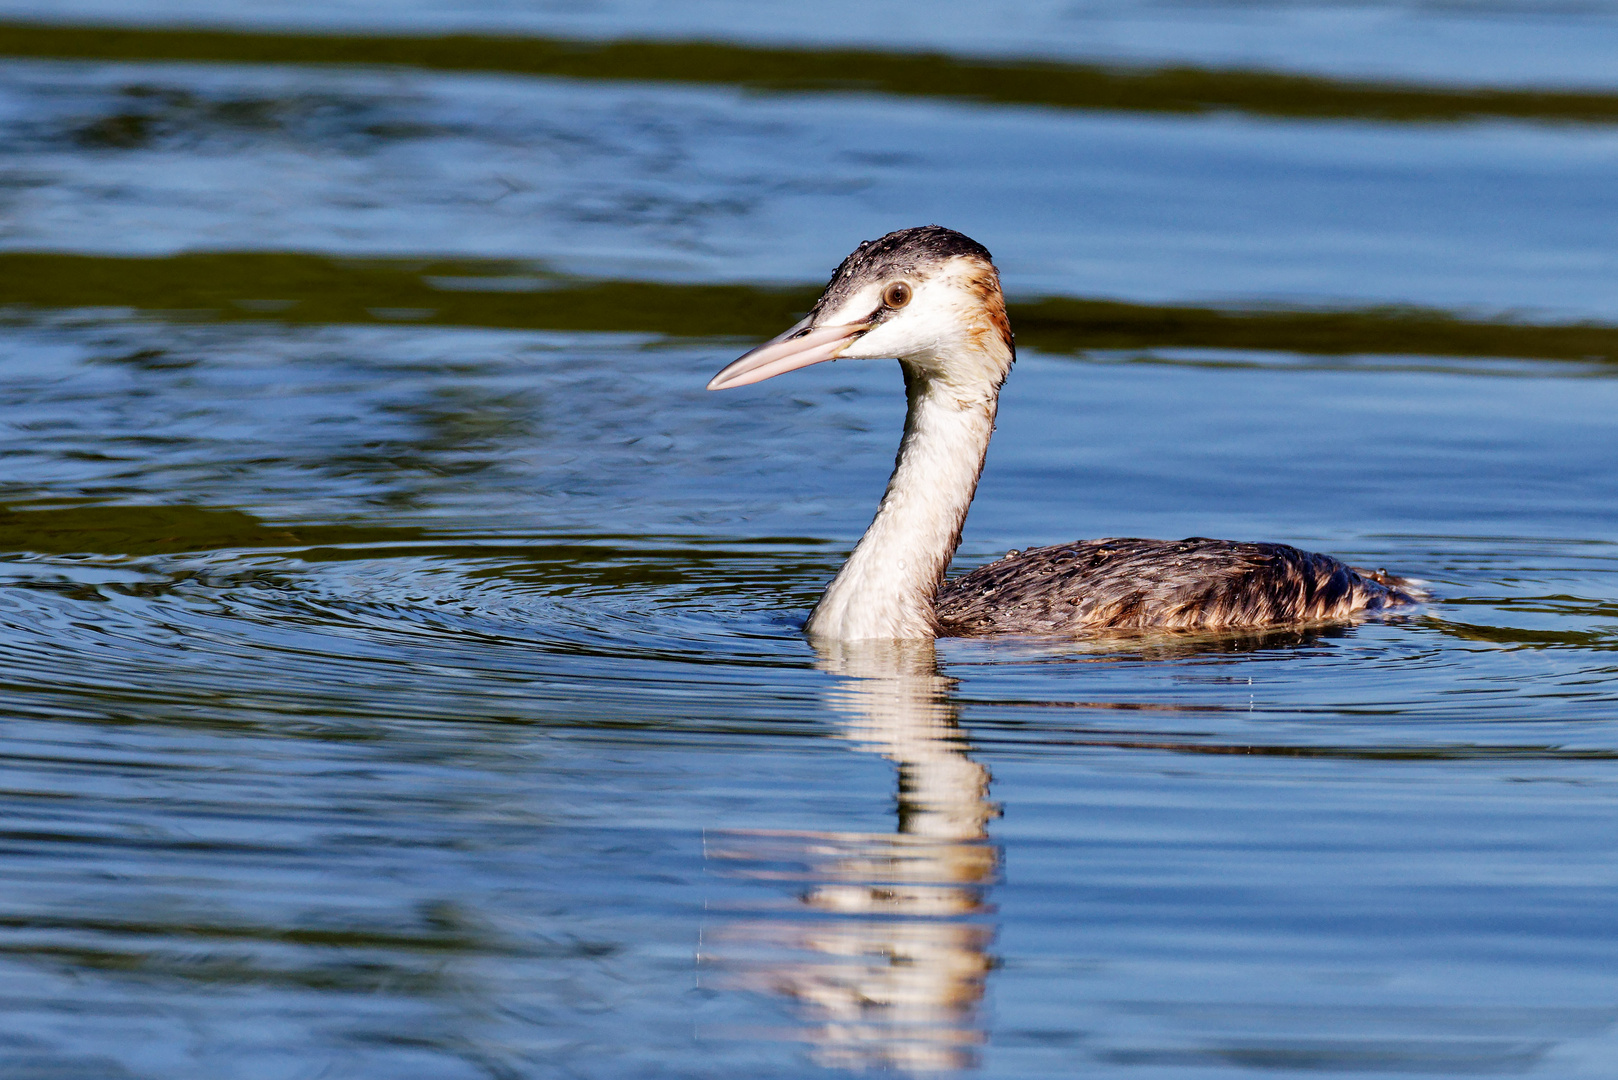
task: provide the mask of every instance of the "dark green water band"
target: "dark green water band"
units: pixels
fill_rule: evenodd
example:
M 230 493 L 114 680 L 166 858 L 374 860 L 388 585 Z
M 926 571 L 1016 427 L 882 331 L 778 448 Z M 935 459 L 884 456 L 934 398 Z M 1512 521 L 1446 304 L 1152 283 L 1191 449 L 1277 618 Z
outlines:
M 497 261 L 377 259 L 345 260 L 303 253 L 225 252 L 150 258 L 125 258 L 47 253 L 0 253 L 0 304 L 16 310 L 120 307 L 169 318 L 272 321 L 297 324 L 403 323 L 548 330 L 628 332 L 690 337 L 767 337 L 795 321 L 817 296 L 817 287 L 775 289 L 741 284 L 683 284 L 579 279 L 552 275 L 531 265 Z M 1282 350 L 1325 355 L 1364 354 L 1618 360 L 1618 327 L 1593 323 L 1551 325 L 1469 319 L 1426 308 L 1373 308 L 1352 310 L 1224 309 L 1049 297 L 1011 304 L 1010 312 L 1020 345 L 1055 352 L 1101 349 L 1192 347 Z
M 1259 70 L 1132 66 L 838 49 L 773 48 L 740 44 L 672 41 L 587 41 L 491 35 L 398 36 L 278 33 L 240 30 L 57 25 L 0 23 L 0 56 L 97 60 L 400 65 L 428 69 L 731 86 L 770 91 L 862 91 L 904 96 L 1063 108 L 1175 113 L 1238 112 L 1267 117 L 1357 119 L 1387 122 L 1446 122 L 1487 118 L 1584 123 L 1618 123 L 1618 93 L 1343 80 Z

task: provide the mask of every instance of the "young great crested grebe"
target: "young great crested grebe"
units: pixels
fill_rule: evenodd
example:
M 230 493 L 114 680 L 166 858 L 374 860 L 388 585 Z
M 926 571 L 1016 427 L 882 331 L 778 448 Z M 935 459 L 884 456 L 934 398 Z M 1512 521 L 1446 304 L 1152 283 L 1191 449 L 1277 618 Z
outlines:
M 936 225 L 902 230 L 862 243 L 841 264 L 807 318 L 725 367 L 707 384 L 710 391 L 741 386 L 826 360 L 897 358 L 904 376 L 909 407 L 895 469 L 872 523 L 813 611 L 805 628 L 814 637 L 845 640 L 1000 634 L 1060 635 L 1113 630 L 1213 630 L 1343 620 L 1360 613 L 1416 603 L 1421 594 L 1404 580 L 1281 544 L 1212 540 L 1101 539 L 1017 552 L 953 580 L 945 580 L 984 462 L 996 415 L 998 393 L 1016 357 L 996 268 L 986 248 L 960 233 Z

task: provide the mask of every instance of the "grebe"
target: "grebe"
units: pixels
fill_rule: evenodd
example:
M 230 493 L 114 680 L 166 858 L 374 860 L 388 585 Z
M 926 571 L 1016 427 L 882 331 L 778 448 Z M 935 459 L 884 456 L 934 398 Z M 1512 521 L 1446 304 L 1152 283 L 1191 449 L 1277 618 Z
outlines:
M 814 609 L 804 629 L 813 637 L 844 640 L 1007 634 L 1053 635 L 1115 631 L 1251 628 L 1343 620 L 1360 613 L 1416 603 L 1421 593 L 1405 580 L 1284 545 L 1193 538 L 1177 541 L 1111 538 L 1018 551 L 951 581 L 944 579 L 976 488 L 996 417 L 998 393 L 1016 357 L 996 268 L 987 249 L 963 234 L 936 225 L 901 230 L 859 245 L 841 264 L 807 318 L 723 368 L 708 384 L 710 391 L 742 386 L 826 360 L 898 358 L 909 406 L 896 465 L 873 521 Z

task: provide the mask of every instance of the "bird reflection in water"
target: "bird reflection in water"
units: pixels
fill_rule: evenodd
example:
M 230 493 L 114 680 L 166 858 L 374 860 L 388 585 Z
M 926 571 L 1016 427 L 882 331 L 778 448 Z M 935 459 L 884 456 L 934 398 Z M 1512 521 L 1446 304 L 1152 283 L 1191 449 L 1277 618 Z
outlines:
M 897 830 L 891 833 L 728 831 L 707 836 L 709 865 L 725 876 L 798 884 L 801 890 L 788 910 L 732 921 L 704 932 L 703 959 L 720 987 L 781 996 L 791 1000 L 803 1023 L 782 1037 L 810 1042 L 817 1065 L 846 1069 L 884 1068 L 924 1072 L 972 1068 L 984 1037 L 979 1012 L 993 958 L 987 953 L 995 932 L 986 893 L 999 874 L 1000 852 L 987 838 L 987 822 L 999 813 L 987 799 L 990 773 L 969 757 L 950 694 L 951 681 L 939 674 L 931 640 L 819 642 L 821 668 L 841 677 L 829 700 L 845 720 L 843 736 L 898 763 Z

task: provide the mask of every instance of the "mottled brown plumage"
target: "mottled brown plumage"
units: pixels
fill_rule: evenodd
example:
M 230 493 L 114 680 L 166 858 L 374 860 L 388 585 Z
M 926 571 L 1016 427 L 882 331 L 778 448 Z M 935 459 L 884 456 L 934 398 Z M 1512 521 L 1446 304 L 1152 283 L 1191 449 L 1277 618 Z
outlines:
M 1175 541 L 1115 537 L 1044 547 L 1008 556 L 943 584 L 934 601 L 940 625 L 945 635 L 966 636 L 1001 633 L 1066 634 L 1113 630 L 1186 630 L 1255 627 L 1344 620 L 1355 615 L 1416 602 L 1420 594 L 1407 581 L 1379 572 L 1350 567 L 1334 558 L 1275 543 L 1236 542 L 1197 537 Z

